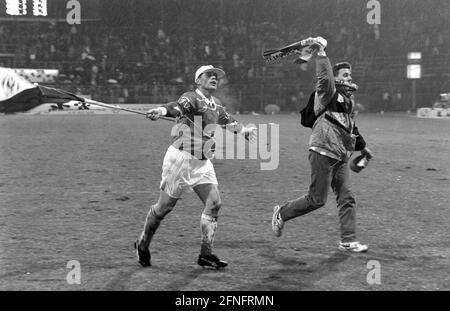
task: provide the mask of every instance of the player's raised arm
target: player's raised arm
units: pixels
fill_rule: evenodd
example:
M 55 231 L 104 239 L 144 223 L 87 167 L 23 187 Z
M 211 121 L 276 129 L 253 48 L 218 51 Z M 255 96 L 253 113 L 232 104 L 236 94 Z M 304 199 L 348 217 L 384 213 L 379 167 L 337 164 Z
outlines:
M 336 91 L 335 85 L 335 81 L 332 66 L 329 59 L 326 54 L 325 49 L 327 42 L 326 40 L 320 37 L 318 37 L 313 39 L 319 47 L 317 54 L 316 61 L 316 76 L 317 80 L 316 87 L 316 95 L 314 109 L 316 114 L 323 110 L 330 102 Z

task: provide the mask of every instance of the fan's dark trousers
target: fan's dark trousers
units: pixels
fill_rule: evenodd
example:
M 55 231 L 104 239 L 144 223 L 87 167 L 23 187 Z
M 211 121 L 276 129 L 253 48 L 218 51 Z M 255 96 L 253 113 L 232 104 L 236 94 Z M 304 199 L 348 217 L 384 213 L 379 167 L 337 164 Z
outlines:
M 328 193 L 330 185 L 336 197 L 340 225 L 341 237 L 341 242 L 352 242 L 356 240 L 355 225 L 355 209 L 356 203 L 353 195 L 350 189 L 350 173 L 348 163 L 320 154 L 314 151 L 309 151 L 309 160 L 311 168 L 311 181 L 308 193 L 302 197 L 289 201 L 282 205 L 280 213 L 282 219 L 286 221 L 311 212 L 325 205 L 327 201 Z

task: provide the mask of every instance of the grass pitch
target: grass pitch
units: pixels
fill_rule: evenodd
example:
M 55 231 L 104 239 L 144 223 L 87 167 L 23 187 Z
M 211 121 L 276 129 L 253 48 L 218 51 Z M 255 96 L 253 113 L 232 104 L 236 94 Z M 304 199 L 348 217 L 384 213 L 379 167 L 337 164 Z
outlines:
M 450 290 L 450 273 L 448 267 L 450 253 L 449 226 L 450 212 L 450 120 L 419 119 L 405 115 L 386 115 L 360 114 L 358 118 L 358 125 L 375 156 L 367 168 L 358 174 L 352 173 L 353 190 L 357 201 L 357 232 L 359 241 L 369 244 L 369 252 L 365 254 L 344 254 L 337 249 L 339 238 L 337 210 L 334 196 L 331 192 L 326 206 L 309 214 L 287 222 L 282 238 L 273 238 L 270 222 L 274 204 L 303 195 L 309 186 L 309 166 L 306 146 L 310 131 L 299 126 L 299 119 L 293 115 L 255 116 L 236 116 L 243 123 L 265 124 L 272 122 L 280 125 L 280 161 L 277 170 L 261 171 L 259 160 L 216 160 L 215 166 L 223 201 L 215 243 L 215 252 L 231 264 L 224 271 L 202 269 L 195 264 L 201 243 L 199 225 L 202 205 L 194 193 L 187 193 L 163 222 L 152 243 L 152 267 L 144 269 L 137 262 L 132 244 L 141 232 L 148 209 L 157 199 L 163 157 L 170 142 L 171 123 L 163 121 L 153 122 L 135 115 L 0 116 L 0 290 L 123 290 L 174 291 L 221 290 L 225 291 L 378 290 Z M 66 266 L 70 260 L 78 260 L 81 270 L 81 284 L 68 285 L 67 277 L 72 268 Z M 368 275 L 372 268 L 370 260 L 377 260 L 380 268 L 380 284 L 368 284 Z

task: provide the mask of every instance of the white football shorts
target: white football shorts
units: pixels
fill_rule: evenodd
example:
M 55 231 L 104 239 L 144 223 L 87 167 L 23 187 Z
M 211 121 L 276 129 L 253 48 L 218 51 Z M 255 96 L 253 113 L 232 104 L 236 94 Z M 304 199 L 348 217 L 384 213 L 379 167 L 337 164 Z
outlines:
M 168 149 L 163 160 L 162 173 L 162 178 L 160 186 L 161 190 L 167 193 L 170 197 L 178 199 L 180 198 L 185 189 L 191 189 L 200 184 L 218 184 L 214 168 L 212 163 L 209 159 L 205 160 L 199 160 L 186 151 L 180 150 L 171 145 Z

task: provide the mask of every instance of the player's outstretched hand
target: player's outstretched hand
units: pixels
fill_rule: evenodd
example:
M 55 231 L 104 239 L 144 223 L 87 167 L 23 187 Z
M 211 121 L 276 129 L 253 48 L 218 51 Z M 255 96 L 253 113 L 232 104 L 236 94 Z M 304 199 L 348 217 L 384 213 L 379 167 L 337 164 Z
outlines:
M 149 110 L 146 114 L 146 117 L 154 121 L 159 119 L 163 114 L 161 107 L 157 107 L 159 108 L 154 108 Z
M 257 139 L 257 128 L 253 126 L 248 126 L 250 127 L 245 127 L 242 132 L 242 133 L 247 140 L 251 143 L 255 143 Z

